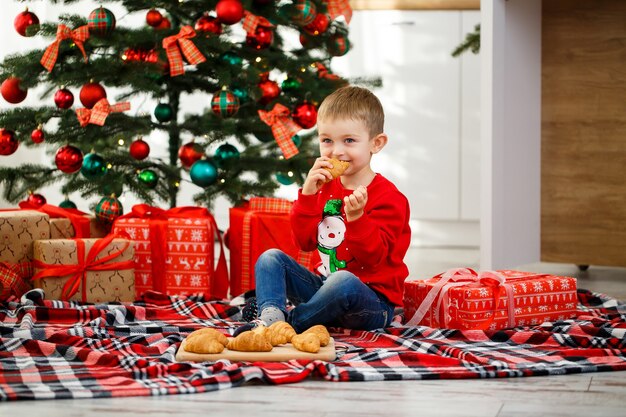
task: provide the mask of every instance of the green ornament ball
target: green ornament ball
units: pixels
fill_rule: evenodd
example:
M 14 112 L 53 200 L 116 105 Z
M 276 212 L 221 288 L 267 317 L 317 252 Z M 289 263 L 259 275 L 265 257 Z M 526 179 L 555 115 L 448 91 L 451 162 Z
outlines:
M 283 91 L 293 91 L 300 87 L 301 85 L 300 81 L 294 78 L 287 78 L 282 82 L 281 87 Z
M 243 62 L 243 58 L 231 51 L 227 51 L 229 52 L 226 52 L 221 55 L 221 59 L 226 63 L 235 66 L 235 65 L 240 66 Z
M 95 216 L 106 224 L 111 224 L 117 218 L 123 214 L 123 207 L 119 200 L 113 195 L 107 197 L 103 197 L 98 203 L 95 208 Z
M 240 103 L 242 103 L 246 102 L 249 98 L 249 94 L 247 89 L 243 87 L 232 87 L 231 92 L 239 99 Z
M 201 187 L 207 187 L 215 183 L 218 177 L 217 166 L 212 162 L 208 160 L 202 159 L 195 162 L 191 167 L 190 172 L 190 176 L 193 183 Z
M 294 143 L 296 147 L 298 147 L 302 144 L 302 140 L 300 136 L 296 135 L 295 134 L 292 138 L 292 140 Z
M 89 153 L 84 157 L 82 166 L 80 171 L 83 176 L 89 180 L 93 180 L 101 177 L 105 175 L 108 170 L 107 165 L 103 157 L 95 153 Z
M 117 196 L 118 196 L 122 195 L 123 191 L 123 186 L 120 182 L 107 181 L 107 182 L 102 188 L 103 194 L 109 195 L 113 194 Z
M 154 114 L 157 120 L 162 123 L 168 122 L 172 120 L 174 112 L 172 108 L 169 104 L 165 103 L 160 103 L 155 107 Z
M 226 143 L 218 147 L 214 155 L 214 159 L 218 167 L 222 168 L 226 161 L 239 158 L 240 154 L 237 148 L 230 144 Z
M 277 181 L 281 184 L 286 185 L 290 185 L 294 183 L 295 181 L 293 177 L 288 175 L 289 174 L 281 173 L 280 172 L 275 174 L 275 177 Z
M 88 18 L 88 29 L 90 34 L 98 36 L 103 37 L 110 35 L 115 28 L 116 24 L 116 19 L 113 13 L 109 10 L 103 7 L 99 7 L 91 12 Z
M 159 180 L 158 174 L 154 171 L 150 169 L 144 169 L 137 174 L 138 180 L 143 184 L 152 190 L 156 187 Z
M 272 132 L 269 127 L 265 129 L 253 132 L 254 135 L 260 142 L 267 143 L 275 140 Z
M 68 199 L 67 199 L 63 201 L 59 204 L 60 209 L 61 208 L 68 209 L 77 209 L 77 205 L 75 203 Z

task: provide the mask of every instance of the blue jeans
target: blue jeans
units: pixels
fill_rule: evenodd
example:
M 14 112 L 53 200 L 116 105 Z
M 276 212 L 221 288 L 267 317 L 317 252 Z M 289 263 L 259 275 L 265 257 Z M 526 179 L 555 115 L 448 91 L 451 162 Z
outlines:
M 393 317 L 394 306 L 390 304 L 349 271 L 338 271 L 330 275 L 325 279 L 302 266 L 289 256 L 277 249 L 270 249 L 260 256 L 255 266 L 256 292 L 259 315 L 264 308 L 275 307 L 285 313 L 287 320 L 299 334 L 313 325 L 322 324 L 328 326 L 364 330 L 383 328 L 389 325 Z M 297 307 L 286 312 L 286 297 Z

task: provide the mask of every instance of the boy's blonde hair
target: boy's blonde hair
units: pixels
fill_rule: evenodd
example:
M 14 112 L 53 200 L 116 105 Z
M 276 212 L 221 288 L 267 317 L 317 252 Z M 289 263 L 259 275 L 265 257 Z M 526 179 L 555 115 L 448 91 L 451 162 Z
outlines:
M 364 122 L 370 133 L 370 138 L 384 132 L 384 113 L 383 108 L 378 98 L 369 90 L 361 87 L 353 86 L 346 86 L 335 91 L 324 99 L 318 110 L 318 120 L 352 119 Z

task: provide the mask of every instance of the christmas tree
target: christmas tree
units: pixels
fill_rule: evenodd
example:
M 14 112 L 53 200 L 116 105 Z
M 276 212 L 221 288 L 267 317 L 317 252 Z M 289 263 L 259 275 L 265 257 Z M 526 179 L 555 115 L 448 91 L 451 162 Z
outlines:
M 329 94 L 347 82 L 329 71 L 331 59 L 349 52 L 348 27 L 351 11 L 347 0 L 108 0 L 101 3 L 115 3 L 126 11 L 121 20 L 105 4 L 97 7 L 87 16 L 70 14 L 74 0 L 49 0 L 68 9 L 56 22 L 40 22 L 33 10 L 26 10 L 14 18 L 14 27 L 23 37 L 25 51 L 32 36 L 43 36 L 50 42 L 48 47 L 6 57 L 0 65 L 1 94 L 13 106 L 0 113 L 0 162 L 20 146 L 46 147 L 50 154 L 50 164 L 45 166 L 28 163 L 12 168 L 0 167 L 0 181 L 5 199 L 14 203 L 28 197 L 34 205 L 43 202 L 36 192 L 59 182 L 64 194 L 79 192 L 81 196 L 102 198 L 95 212 L 117 204 L 115 197 L 129 192 L 148 204 L 165 203 L 174 208 L 181 181 L 191 181 L 198 187 L 193 201 L 208 206 L 220 194 L 234 203 L 249 195 L 270 195 L 282 183 L 302 183 L 317 151 L 313 139 L 317 105 Z M 206 105 L 191 112 L 182 112 L 183 102 L 191 94 L 204 94 Z M 37 107 L 20 105 L 29 89 L 45 86 Z M 167 149 L 150 149 L 150 137 L 157 132 L 167 137 Z M 124 26 L 129 16 L 140 16 L 140 24 L 133 27 Z M 299 44 L 290 46 L 288 39 L 299 39 Z M 147 112 L 145 102 L 155 103 Z

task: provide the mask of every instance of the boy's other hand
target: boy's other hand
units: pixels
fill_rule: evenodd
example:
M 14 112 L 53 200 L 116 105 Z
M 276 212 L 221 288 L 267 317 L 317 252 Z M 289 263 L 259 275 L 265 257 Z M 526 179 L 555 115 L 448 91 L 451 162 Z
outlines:
M 302 195 L 312 195 L 317 193 L 327 180 L 332 180 L 332 176 L 328 169 L 332 168 L 332 165 L 329 161 L 329 157 L 318 157 L 315 161 L 305 180 L 302 190 Z
M 349 222 L 355 221 L 362 216 L 364 212 L 364 208 L 367 202 L 368 196 L 366 187 L 361 185 L 350 195 L 344 198 L 344 209 L 346 216 L 346 220 Z

